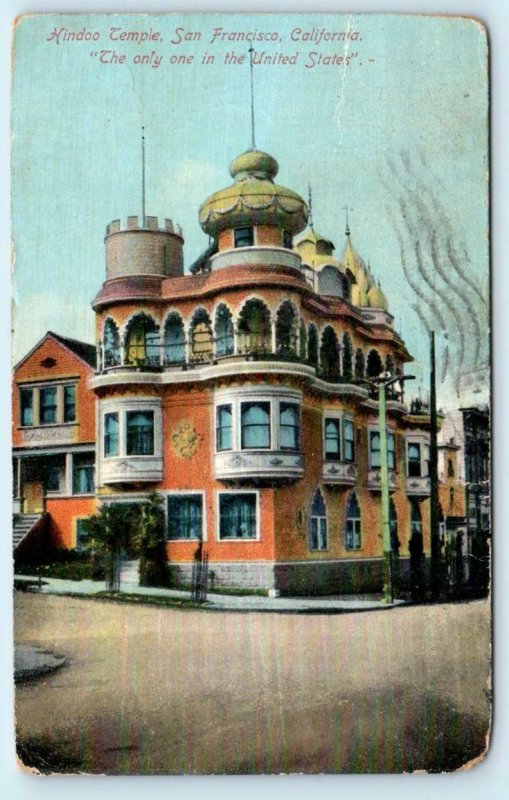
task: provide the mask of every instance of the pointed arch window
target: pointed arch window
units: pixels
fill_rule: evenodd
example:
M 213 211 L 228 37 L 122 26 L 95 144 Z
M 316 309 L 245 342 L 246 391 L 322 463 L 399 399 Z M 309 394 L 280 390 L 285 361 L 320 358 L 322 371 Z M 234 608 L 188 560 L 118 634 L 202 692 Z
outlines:
M 234 350 L 234 331 L 232 318 L 232 314 L 226 305 L 222 304 L 216 310 L 214 330 L 216 347 L 216 355 L 221 356 L 225 356 L 233 354 Z
M 159 333 L 156 324 L 152 318 L 145 314 L 140 314 L 133 318 L 129 324 L 127 329 L 125 343 L 125 361 L 127 365 L 144 366 L 157 366 L 160 364 L 159 343 Z
M 349 334 L 345 332 L 342 341 L 343 354 L 342 367 L 342 377 L 345 382 L 350 382 L 353 377 L 353 351 L 352 342 Z
M 340 377 L 340 363 L 338 341 L 336 333 L 331 326 L 326 326 L 323 332 L 320 349 L 320 365 L 321 377 L 325 380 L 331 382 L 338 382 Z
M 272 346 L 272 331 L 271 326 L 270 313 L 268 309 L 262 301 L 257 299 L 253 299 L 246 302 L 241 311 L 238 324 L 238 348 L 240 353 L 267 353 L 271 352 Z
M 351 493 L 348 500 L 345 523 L 345 548 L 348 550 L 356 550 L 361 549 L 362 541 L 362 534 L 360 509 L 357 498 L 355 493 Z
M 296 355 L 297 349 L 297 338 L 298 322 L 297 315 L 293 306 L 289 301 L 284 301 L 277 312 L 276 327 L 276 342 L 277 354 L 285 356 L 292 356 Z
M 301 360 L 305 362 L 307 355 L 307 332 L 306 325 L 302 319 L 300 323 L 299 342 L 299 355 Z
M 117 326 L 112 319 L 108 319 L 105 324 L 103 338 L 104 360 L 104 367 L 107 368 L 120 365 L 120 340 Z
M 326 507 L 323 496 L 319 488 L 317 488 L 313 496 L 310 515 L 309 540 L 309 544 L 310 550 L 326 550 L 328 546 L 327 521 Z
M 368 354 L 367 363 L 367 374 L 368 378 L 375 378 L 380 376 L 384 370 L 381 358 L 377 350 L 371 349 Z
M 363 351 L 361 348 L 357 348 L 355 356 L 355 379 L 359 381 L 364 380 L 365 376 L 365 359 Z
M 164 329 L 164 360 L 166 365 L 185 363 L 185 335 L 183 322 L 179 314 L 172 312 L 167 318 Z
M 208 361 L 212 358 L 213 350 L 213 346 L 212 327 L 210 318 L 207 312 L 203 309 L 199 309 L 194 313 L 191 325 L 190 334 L 191 350 L 190 357 L 193 362 L 204 362 Z
M 318 367 L 318 334 L 316 326 L 312 322 L 308 328 L 308 362 L 313 366 Z

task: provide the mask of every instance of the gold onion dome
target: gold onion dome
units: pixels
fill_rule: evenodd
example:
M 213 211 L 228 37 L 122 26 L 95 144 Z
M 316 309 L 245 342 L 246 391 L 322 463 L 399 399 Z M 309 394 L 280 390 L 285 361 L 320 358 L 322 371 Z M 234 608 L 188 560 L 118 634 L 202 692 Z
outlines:
M 349 231 L 347 231 L 347 237 L 346 242 L 342 256 L 341 261 L 345 269 L 350 271 L 356 279 L 358 274 L 362 272 L 366 273 L 366 265 L 363 259 L 357 252 L 352 243 Z
M 373 308 L 382 309 L 388 312 L 388 303 L 386 298 L 380 287 L 373 285 L 369 290 L 367 294 L 367 298 L 369 307 Z
M 248 225 L 276 225 L 283 228 L 293 235 L 301 231 L 306 225 L 309 213 L 306 203 L 296 192 L 272 182 L 278 171 L 277 161 L 270 155 L 258 150 L 249 150 L 235 158 L 230 167 L 230 173 L 234 179 L 234 184 L 211 195 L 201 206 L 199 212 L 200 225 L 207 234 L 214 237 L 223 230 Z

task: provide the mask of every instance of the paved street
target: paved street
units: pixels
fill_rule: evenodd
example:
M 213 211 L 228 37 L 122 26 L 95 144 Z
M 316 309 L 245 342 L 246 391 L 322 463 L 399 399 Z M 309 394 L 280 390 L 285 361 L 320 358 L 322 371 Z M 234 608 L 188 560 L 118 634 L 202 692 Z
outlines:
M 53 771 L 82 771 L 98 773 L 177 773 L 384 772 L 457 769 L 483 751 L 490 718 L 487 685 L 489 670 L 489 607 L 487 601 L 420 607 L 404 607 L 383 611 L 329 615 L 212 612 L 149 607 L 16 592 L 15 640 L 22 645 L 33 645 L 67 658 L 66 665 L 53 674 L 17 686 L 17 722 L 22 760 Z

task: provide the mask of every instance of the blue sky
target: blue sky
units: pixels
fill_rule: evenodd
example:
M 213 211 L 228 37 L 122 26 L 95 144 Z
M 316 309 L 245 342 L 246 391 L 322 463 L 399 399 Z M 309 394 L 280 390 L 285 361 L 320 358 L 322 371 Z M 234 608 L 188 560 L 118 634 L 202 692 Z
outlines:
M 18 359 L 47 329 L 93 341 L 93 317 L 89 304 L 104 278 L 103 236 L 107 222 L 140 211 L 140 126 L 145 125 L 147 141 L 147 213 L 174 218 L 184 229 L 186 265 L 190 264 L 208 243 L 198 224 L 198 207 L 208 194 L 230 183 L 228 163 L 250 144 L 249 75 L 246 65 L 224 66 L 225 52 L 247 53 L 246 43 L 209 43 L 213 29 L 276 32 L 280 40 L 255 44 L 257 53 L 299 55 L 297 65 L 255 66 L 256 145 L 276 156 L 281 168 L 277 180 L 306 196 L 308 183 L 312 183 L 314 226 L 333 240 L 340 255 L 344 241 L 344 204 L 349 203 L 353 242 L 382 284 L 396 323 L 416 361 L 410 370 L 424 381 L 428 355 L 427 327 L 436 329 L 441 400 L 444 405 L 459 404 L 460 379 L 488 360 L 488 320 L 486 302 L 488 288 L 487 83 L 485 34 L 470 20 L 441 17 L 314 15 L 204 15 L 117 16 L 113 21 L 105 15 L 26 17 L 18 27 L 14 47 L 13 118 L 14 359 Z M 322 29 L 360 33 L 361 40 L 315 44 L 291 40 L 292 29 Z M 127 30 L 159 30 L 164 41 L 140 45 L 108 41 L 112 24 Z M 54 26 L 100 32 L 100 43 L 47 41 Z M 350 66 L 308 66 L 310 52 L 350 56 Z M 126 64 L 102 64 L 89 52 L 113 48 L 126 56 Z M 171 45 L 177 27 L 203 34 L 200 42 Z M 133 64 L 134 55 L 154 51 L 164 57 L 158 68 Z M 172 65 L 170 56 L 195 54 L 195 65 Z M 214 65 L 200 64 L 204 52 L 215 54 Z

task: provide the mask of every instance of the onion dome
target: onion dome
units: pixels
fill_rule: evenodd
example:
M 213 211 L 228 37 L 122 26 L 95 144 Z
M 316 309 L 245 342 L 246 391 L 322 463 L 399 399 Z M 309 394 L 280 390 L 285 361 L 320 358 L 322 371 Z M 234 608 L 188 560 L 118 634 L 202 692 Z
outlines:
M 367 298 L 369 307 L 379 309 L 383 309 L 384 311 L 388 311 L 388 303 L 386 298 L 384 294 L 379 286 L 373 285 L 369 290 L 367 294 Z
M 351 241 L 349 230 L 347 228 L 347 235 L 345 247 L 341 259 L 343 265 L 345 270 L 350 270 L 354 277 L 357 278 L 358 273 L 366 270 L 366 264 L 359 254 L 358 254 Z
M 361 288 L 357 283 L 354 283 L 351 288 L 351 301 L 353 305 L 360 307 L 366 307 L 368 304 L 367 294 L 366 290 Z
M 271 225 L 281 227 L 293 235 L 300 232 L 306 225 L 309 212 L 305 201 L 296 193 L 282 186 L 275 184 L 273 180 L 278 171 L 278 162 L 270 155 L 258 150 L 249 150 L 235 158 L 230 167 L 230 173 L 234 179 L 234 184 L 211 195 L 201 206 L 199 212 L 199 219 L 202 229 L 210 236 L 216 237 L 222 230 L 249 225 Z

